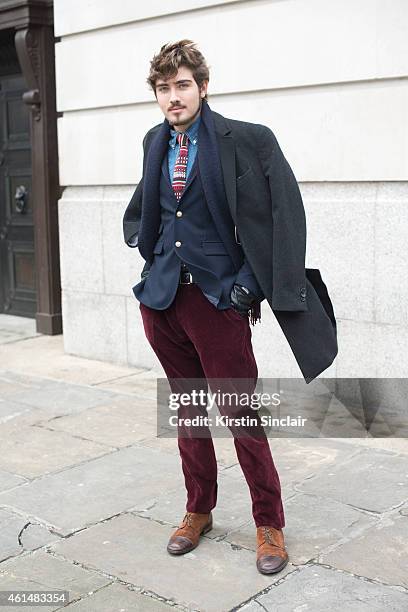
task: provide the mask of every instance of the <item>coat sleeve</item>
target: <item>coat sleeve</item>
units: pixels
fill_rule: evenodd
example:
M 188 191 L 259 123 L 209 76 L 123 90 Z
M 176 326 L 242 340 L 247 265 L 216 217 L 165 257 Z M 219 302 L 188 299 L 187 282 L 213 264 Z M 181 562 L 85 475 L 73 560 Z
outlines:
M 262 163 L 264 173 L 268 181 L 271 199 L 273 226 L 273 259 L 272 266 L 273 274 L 272 309 L 284 311 L 307 311 L 305 258 L 306 244 L 306 219 L 301 194 L 294 174 L 282 151 L 271 129 L 265 126 L 261 126 L 259 155 Z
M 138 235 L 141 219 L 142 198 L 143 190 L 143 176 L 138 184 L 126 209 L 123 218 L 123 232 L 125 243 L 130 247 L 135 248 L 138 244 Z M 145 152 L 147 135 L 146 134 L 143 140 L 143 149 L 144 153 L 143 164 L 143 174 L 144 175 L 145 158 L 146 158 Z

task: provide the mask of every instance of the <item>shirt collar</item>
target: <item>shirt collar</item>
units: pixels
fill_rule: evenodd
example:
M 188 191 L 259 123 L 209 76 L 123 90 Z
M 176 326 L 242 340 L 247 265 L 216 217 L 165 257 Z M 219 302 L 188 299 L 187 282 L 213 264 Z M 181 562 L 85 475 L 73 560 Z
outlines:
M 201 115 L 200 113 L 198 116 L 185 132 L 186 133 L 191 144 L 197 146 L 198 140 L 198 133 Z M 177 136 L 180 132 L 170 128 L 170 132 L 171 136 L 169 140 L 169 144 L 173 149 L 177 142 Z

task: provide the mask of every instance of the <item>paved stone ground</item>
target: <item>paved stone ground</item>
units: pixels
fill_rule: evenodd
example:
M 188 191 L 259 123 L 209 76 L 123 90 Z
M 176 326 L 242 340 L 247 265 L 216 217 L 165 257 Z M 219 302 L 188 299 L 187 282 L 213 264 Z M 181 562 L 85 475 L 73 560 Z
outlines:
M 33 321 L 0 315 L 0 590 L 69 589 L 70 603 L 65 608 L 77 612 L 194 610 L 205 611 L 314 611 L 339 610 L 408 611 L 408 441 L 401 439 L 270 439 L 270 443 L 283 488 L 286 520 L 285 535 L 291 563 L 277 576 L 261 576 L 255 568 L 255 530 L 250 510 L 250 496 L 236 456 L 232 439 L 214 439 L 219 466 L 219 501 L 214 513 L 215 526 L 196 550 L 179 558 L 168 555 L 165 549 L 169 536 L 184 515 L 185 495 L 176 440 L 155 438 L 155 397 L 157 372 L 124 367 L 78 358 L 64 353 L 62 336 L 50 337 L 36 334 Z M 2 610 L 29 610 L 15 605 Z M 61 606 L 31 609 L 56 610 Z

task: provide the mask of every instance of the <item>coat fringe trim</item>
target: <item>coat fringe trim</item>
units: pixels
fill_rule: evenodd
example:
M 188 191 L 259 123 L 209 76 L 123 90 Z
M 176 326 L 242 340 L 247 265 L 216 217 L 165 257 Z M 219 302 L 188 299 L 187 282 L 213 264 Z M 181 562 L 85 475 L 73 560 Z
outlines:
M 249 310 L 250 322 L 253 327 L 259 320 L 260 323 L 261 319 L 261 306 L 260 301 L 256 300 L 254 303 L 250 308 Z

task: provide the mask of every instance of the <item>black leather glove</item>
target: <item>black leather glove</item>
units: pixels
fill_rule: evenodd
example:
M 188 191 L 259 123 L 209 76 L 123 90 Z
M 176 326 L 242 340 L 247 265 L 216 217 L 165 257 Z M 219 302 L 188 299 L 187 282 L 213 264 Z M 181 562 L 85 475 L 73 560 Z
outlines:
M 231 305 L 241 316 L 246 317 L 251 306 L 257 298 L 250 290 L 243 286 L 238 284 L 234 284 L 230 295 Z

